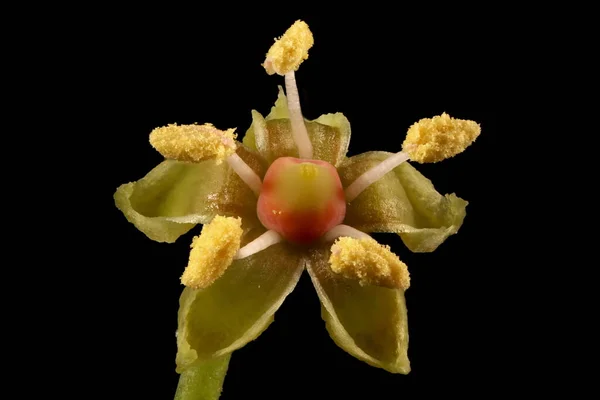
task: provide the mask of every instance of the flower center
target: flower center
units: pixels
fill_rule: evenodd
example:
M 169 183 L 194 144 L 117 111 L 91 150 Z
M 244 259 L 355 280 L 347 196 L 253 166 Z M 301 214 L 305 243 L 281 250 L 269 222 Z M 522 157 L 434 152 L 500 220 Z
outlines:
M 257 206 L 258 217 L 263 225 L 267 228 L 275 231 L 288 241 L 301 244 L 308 244 L 319 238 L 326 232 L 338 225 L 344 220 L 346 209 L 346 204 L 344 192 L 337 170 L 334 166 L 325 161 L 301 159 L 290 157 L 281 157 L 273 162 L 265 175 Z

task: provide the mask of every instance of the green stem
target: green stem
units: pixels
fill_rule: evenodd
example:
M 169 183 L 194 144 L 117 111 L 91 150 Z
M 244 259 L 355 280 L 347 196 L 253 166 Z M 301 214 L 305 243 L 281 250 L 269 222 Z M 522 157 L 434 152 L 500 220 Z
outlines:
M 222 389 L 224 379 L 227 371 L 231 353 L 218 358 L 198 363 L 190 367 L 181 373 L 177 389 L 174 400 L 215 400 L 219 399 Z

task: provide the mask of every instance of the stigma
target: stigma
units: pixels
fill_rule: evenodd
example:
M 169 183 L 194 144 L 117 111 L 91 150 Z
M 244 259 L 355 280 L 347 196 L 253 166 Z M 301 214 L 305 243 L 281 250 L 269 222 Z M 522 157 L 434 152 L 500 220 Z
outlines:
M 346 202 L 343 188 L 336 168 L 332 165 L 325 161 L 301 159 L 290 157 L 281 157 L 273 162 L 266 173 L 257 204 L 257 215 L 262 224 L 267 228 L 276 232 L 289 242 L 300 244 L 310 244 L 339 224 L 344 220 L 346 211 Z

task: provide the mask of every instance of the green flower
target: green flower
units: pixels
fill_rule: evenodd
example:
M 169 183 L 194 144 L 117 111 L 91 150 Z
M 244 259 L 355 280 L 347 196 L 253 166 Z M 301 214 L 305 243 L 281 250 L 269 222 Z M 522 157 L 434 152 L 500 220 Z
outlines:
M 351 135 L 349 122 L 342 113 L 326 114 L 310 122 L 302 117 L 294 73 L 312 45 L 312 35 L 305 23 L 297 22 L 270 50 L 264 65 L 268 72 L 285 75 L 287 98 L 280 86 L 277 101 L 266 118 L 252 110 L 253 122 L 240 143 L 231 130 L 221 131 L 211 125 L 175 125 L 154 129 L 149 141 L 166 159 L 140 180 L 119 186 L 114 196 L 116 204 L 128 220 L 152 240 L 171 243 L 199 224 L 205 224 L 201 234 L 193 239 L 189 263 L 181 279 L 186 286 L 180 298 L 177 337 L 177 372 L 182 374 L 176 399 L 218 398 L 231 353 L 258 337 L 272 322 L 275 313 L 296 284 L 306 268 L 318 294 L 327 331 L 338 346 L 360 360 L 393 373 L 409 374 L 407 313 L 404 294 L 409 285 L 408 269 L 389 249 L 376 243 L 367 233 L 386 232 L 397 234 L 412 252 L 432 252 L 449 236 L 456 233 L 463 222 L 467 202 L 452 194 L 443 196 L 407 161 L 436 162 L 461 152 L 479 135 L 479 126 L 473 122 L 454 119 L 445 114 L 412 125 L 400 153 L 374 151 L 346 158 Z M 295 221 L 308 220 L 310 226 Z

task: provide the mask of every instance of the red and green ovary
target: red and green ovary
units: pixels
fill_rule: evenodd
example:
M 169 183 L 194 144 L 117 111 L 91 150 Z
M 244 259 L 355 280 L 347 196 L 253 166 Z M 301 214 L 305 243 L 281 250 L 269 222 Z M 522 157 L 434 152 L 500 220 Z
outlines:
M 346 213 L 346 202 L 343 188 L 336 168 L 328 162 L 317 160 L 298 159 L 291 157 L 281 157 L 274 161 L 268 169 L 264 178 L 258 201 L 257 210 L 258 217 L 263 225 L 267 228 L 275 231 L 288 241 L 300 244 L 309 244 L 343 221 Z

